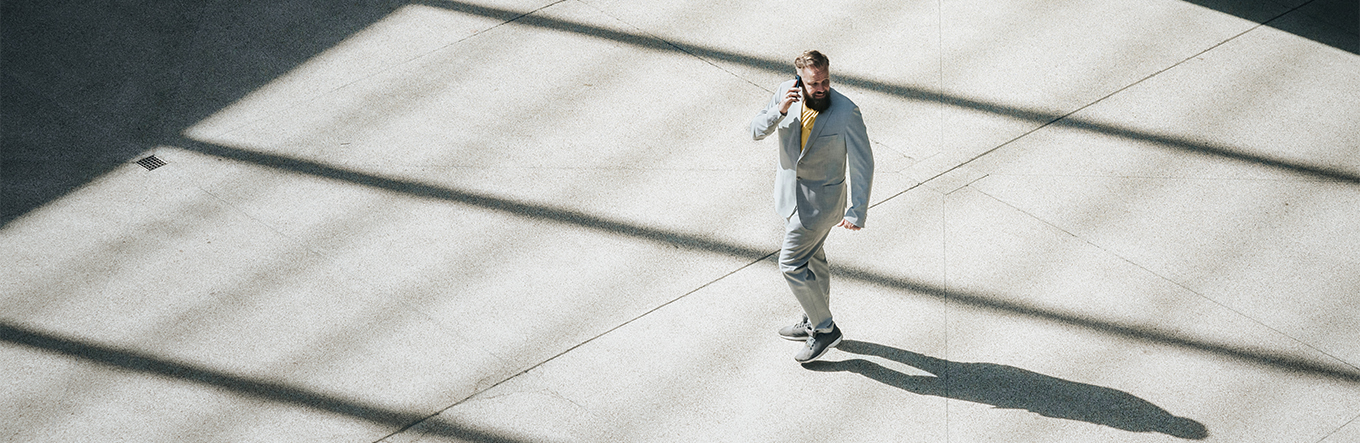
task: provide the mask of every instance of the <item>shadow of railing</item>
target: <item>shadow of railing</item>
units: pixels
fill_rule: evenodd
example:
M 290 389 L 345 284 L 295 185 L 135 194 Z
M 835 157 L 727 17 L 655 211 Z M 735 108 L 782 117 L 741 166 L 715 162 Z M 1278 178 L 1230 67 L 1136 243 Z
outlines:
M 302 407 L 361 420 L 395 429 L 394 435 L 419 424 L 421 433 L 468 441 L 503 443 L 517 443 L 521 440 L 506 437 L 493 432 L 451 422 L 432 414 L 399 411 L 284 384 L 253 379 L 191 364 L 175 362 L 165 358 L 64 337 L 0 321 L 0 341 L 33 349 L 67 356 L 126 371 L 195 383 L 270 402 Z
M 674 246 L 679 248 L 758 261 L 769 258 L 777 252 L 705 237 L 701 235 L 642 226 L 572 210 L 389 177 L 319 163 L 312 161 L 185 139 L 177 146 L 193 151 L 226 159 L 250 163 L 280 170 L 401 193 L 417 197 L 440 200 L 532 219 L 570 225 L 610 235 L 615 235 Z M 859 268 L 835 266 L 834 271 L 838 278 L 847 278 L 907 293 L 930 297 L 996 312 L 1023 316 L 1054 323 L 1076 326 L 1116 336 L 1190 349 L 1281 369 L 1303 372 L 1353 383 L 1360 383 L 1360 369 L 1341 363 L 1331 366 L 1297 357 L 1205 342 L 1149 328 L 1127 325 L 1004 300 L 991 295 L 946 289 L 939 286 Z
M 987 363 L 962 363 L 949 361 L 878 344 L 846 340 L 837 347 L 840 351 L 860 355 L 875 356 L 907 365 L 928 372 L 933 376 L 908 375 L 888 368 L 872 361 L 858 358 L 840 361 L 817 361 L 804 365 L 807 369 L 823 372 L 851 372 L 908 392 L 990 405 L 1005 409 L 1023 409 L 1048 417 L 1081 421 L 1133 432 L 1156 432 L 1184 439 L 1202 440 L 1209 436 L 1207 428 L 1195 420 L 1176 416 L 1156 405 L 1126 392 L 1104 387 L 1069 381 L 1010 366 Z
M 1316 165 L 1244 151 L 1233 147 L 1201 142 L 1181 137 L 1125 128 L 1110 124 L 1073 117 L 1080 109 L 1064 114 L 1053 113 L 927 90 L 922 88 L 885 82 L 837 70 L 834 77 L 837 83 L 911 100 L 928 101 L 1033 122 L 1039 127 L 1056 126 L 1127 139 L 1149 142 L 1167 148 L 1189 153 L 1214 156 L 1256 164 L 1317 178 L 1360 184 L 1360 172 Z M 708 60 L 737 64 L 774 73 L 792 73 L 791 61 L 756 57 L 705 46 L 665 40 L 657 37 L 620 31 L 589 24 L 548 17 L 537 14 L 479 5 L 453 0 L 419 0 L 420 4 L 447 9 L 461 13 L 504 20 L 519 25 L 578 34 L 651 50 L 677 52 Z

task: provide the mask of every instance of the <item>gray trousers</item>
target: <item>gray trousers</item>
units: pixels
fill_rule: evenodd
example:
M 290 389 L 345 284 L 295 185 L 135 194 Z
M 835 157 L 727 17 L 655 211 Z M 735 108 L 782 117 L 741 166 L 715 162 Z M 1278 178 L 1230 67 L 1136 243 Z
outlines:
M 817 330 L 823 332 L 831 330 L 833 326 L 832 316 L 829 307 L 830 285 L 830 272 L 823 246 L 834 224 L 823 227 L 810 228 L 802 225 L 796 210 L 786 223 L 784 241 L 779 257 L 779 266 L 791 290 L 807 315 L 810 323 Z

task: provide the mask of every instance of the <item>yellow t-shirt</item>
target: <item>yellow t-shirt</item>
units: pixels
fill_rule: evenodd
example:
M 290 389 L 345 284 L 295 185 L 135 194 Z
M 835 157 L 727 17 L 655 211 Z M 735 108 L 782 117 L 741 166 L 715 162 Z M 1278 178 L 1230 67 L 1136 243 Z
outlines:
M 802 106 L 801 117 L 801 134 L 802 146 L 799 150 L 805 150 L 807 142 L 819 112 L 806 106 Z

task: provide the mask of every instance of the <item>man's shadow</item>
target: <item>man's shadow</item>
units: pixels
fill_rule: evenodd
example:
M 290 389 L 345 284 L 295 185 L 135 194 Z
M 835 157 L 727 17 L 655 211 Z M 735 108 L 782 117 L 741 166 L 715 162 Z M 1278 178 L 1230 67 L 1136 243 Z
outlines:
M 1118 390 L 1064 380 L 1009 366 L 985 363 L 964 363 L 952 362 L 878 344 L 847 340 L 838 345 L 839 350 L 853 354 L 876 356 L 908 365 L 930 373 L 935 376 L 914 376 L 901 373 L 864 359 L 854 359 L 842 361 L 817 361 L 804 365 L 807 369 L 824 372 L 843 371 L 857 373 L 884 384 L 914 393 L 974 402 L 1007 409 L 1023 409 L 1048 417 L 1082 421 L 1134 432 L 1157 432 L 1185 439 L 1205 439 L 1209 433 L 1204 425 L 1191 419 L 1178 417 L 1147 401 Z

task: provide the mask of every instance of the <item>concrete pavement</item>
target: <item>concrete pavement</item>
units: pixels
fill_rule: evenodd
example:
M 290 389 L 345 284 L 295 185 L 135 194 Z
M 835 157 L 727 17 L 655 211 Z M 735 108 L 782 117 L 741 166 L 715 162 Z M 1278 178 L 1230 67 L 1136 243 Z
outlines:
M 11 375 L 0 394 L 0 435 L 9 441 L 345 441 L 349 442 L 534 441 L 1286 441 L 1336 443 L 1360 440 L 1360 155 L 1360 10 L 1345 1 L 911 2 L 361 1 L 293 2 L 4 3 L 3 8 L 3 210 L 0 231 L 0 370 Z M 827 251 L 835 270 L 833 311 L 848 340 L 820 362 L 802 367 L 791 360 L 797 346 L 773 334 L 799 313 L 773 262 L 782 226 L 771 211 L 773 143 L 750 141 L 746 125 L 807 47 L 831 57 L 834 86 L 855 100 L 865 115 L 878 166 L 867 230 L 832 234 Z M 168 164 L 150 171 L 134 162 L 152 154 Z

